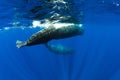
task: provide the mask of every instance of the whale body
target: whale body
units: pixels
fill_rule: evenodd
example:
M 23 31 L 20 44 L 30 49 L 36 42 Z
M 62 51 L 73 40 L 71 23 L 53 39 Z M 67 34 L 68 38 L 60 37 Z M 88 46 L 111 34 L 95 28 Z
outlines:
M 61 24 L 63 23 L 56 25 L 58 24 L 50 24 L 49 27 L 47 27 L 39 31 L 32 35 L 29 39 L 25 41 L 21 41 L 17 40 L 16 42 L 16 46 L 19 48 L 26 46 L 31 46 L 35 45 L 48 43 L 50 41 L 56 39 L 57 40 L 58 39 L 62 39 L 71 37 L 81 35 L 84 33 L 84 29 L 80 26 L 78 25 L 80 24 L 68 24 L 70 23 L 64 24 L 65 23 Z

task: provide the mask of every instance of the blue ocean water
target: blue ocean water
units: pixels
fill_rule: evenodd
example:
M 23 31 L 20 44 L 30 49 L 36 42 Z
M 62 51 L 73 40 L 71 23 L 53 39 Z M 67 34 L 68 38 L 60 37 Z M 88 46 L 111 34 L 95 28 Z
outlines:
M 32 21 L 35 17 L 33 19 L 34 14 L 26 13 L 32 8 L 36 6 L 42 5 L 46 5 L 41 1 L 43 0 L 19 0 L 21 1 L 15 0 L 0 0 L 0 29 L 1 27 L 0 34 L 0 80 L 120 80 L 120 62 L 119 64 L 120 58 L 120 36 L 120 22 L 119 24 L 120 18 L 120 1 L 118 0 L 92 0 L 94 1 L 88 0 L 66 0 L 64 1 L 71 3 L 75 3 L 71 5 L 75 7 L 71 10 L 77 10 L 75 9 L 82 11 L 84 15 L 82 21 L 84 29 L 85 30 L 84 35 L 60 40 L 53 40 L 52 43 L 61 43 L 68 46 L 72 47 L 76 50 L 73 54 L 67 55 L 61 55 L 50 52 L 43 44 L 29 47 L 26 47 L 19 49 L 16 46 L 16 40 L 25 40 L 29 37 L 34 33 L 40 29 L 36 28 L 28 28 L 22 29 L 18 27 L 24 26 L 25 27 L 29 25 Z M 16 22 L 21 22 L 20 24 L 16 24 Z M 77 13 L 72 16 L 77 15 Z M 15 27 L 17 28 L 12 28 Z

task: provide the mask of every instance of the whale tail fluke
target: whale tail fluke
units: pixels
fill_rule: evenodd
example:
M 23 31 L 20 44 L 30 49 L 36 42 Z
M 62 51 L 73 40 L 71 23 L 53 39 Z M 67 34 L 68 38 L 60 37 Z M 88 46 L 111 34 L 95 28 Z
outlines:
M 16 42 L 16 47 L 19 48 L 20 48 L 26 45 L 26 42 L 25 42 L 18 40 Z

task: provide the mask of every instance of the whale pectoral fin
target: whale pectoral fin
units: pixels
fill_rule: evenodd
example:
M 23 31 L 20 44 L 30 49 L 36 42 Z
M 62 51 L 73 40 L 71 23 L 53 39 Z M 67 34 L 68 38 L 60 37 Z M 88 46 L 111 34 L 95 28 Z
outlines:
M 16 42 L 16 47 L 19 48 L 20 48 L 26 45 L 26 42 L 25 42 L 18 40 Z

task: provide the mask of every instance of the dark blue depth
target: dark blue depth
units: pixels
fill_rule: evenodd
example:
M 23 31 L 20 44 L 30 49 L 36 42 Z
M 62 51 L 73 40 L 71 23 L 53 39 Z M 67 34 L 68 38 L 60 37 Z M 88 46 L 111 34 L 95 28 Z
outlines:
M 103 5 L 103 2 L 99 0 L 92 0 L 94 1 L 89 0 L 83 1 L 85 0 L 77 0 L 75 1 L 76 7 L 77 5 L 79 9 L 83 11 L 84 15 L 83 24 L 85 31 L 85 32 L 83 36 L 79 36 L 66 39 L 56 40 L 51 41 L 51 43 L 61 43 L 68 46 L 72 47 L 75 49 L 75 53 L 68 55 L 61 55 L 52 53 L 43 45 L 39 45 L 28 47 L 26 47 L 19 49 L 16 46 L 16 40 L 25 40 L 29 37 L 35 32 L 39 30 L 40 29 L 24 29 L 26 30 L 19 29 L 1 30 L 0 33 L 0 80 L 120 80 L 120 14 L 119 16 L 120 11 L 120 7 L 115 5 L 114 3 L 118 3 L 119 5 L 120 1 L 118 0 L 105 0 Z M 24 9 L 20 6 L 25 6 L 26 2 L 29 1 L 32 3 L 32 0 L 0 0 L 0 27 L 3 28 L 9 26 L 13 27 L 7 23 L 9 23 L 16 20 L 14 17 L 15 12 L 13 8 L 15 6 L 20 7 L 18 11 L 19 12 L 21 12 L 20 16 L 23 16 L 27 10 L 33 6 L 29 6 Z M 23 18 L 22 19 L 18 18 L 17 20 L 26 20 L 24 21 L 28 20 Z M 35 2 L 33 5 L 38 5 L 37 2 L 38 1 L 40 0 L 36 0 L 36 4 Z M 80 5 L 78 5 L 82 3 L 84 5 Z M 70 1 L 72 0 L 68 0 L 66 1 Z M 80 9 L 79 6 L 82 8 Z M 27 19 L 30 20 L 31 22 L 31 19 Z

